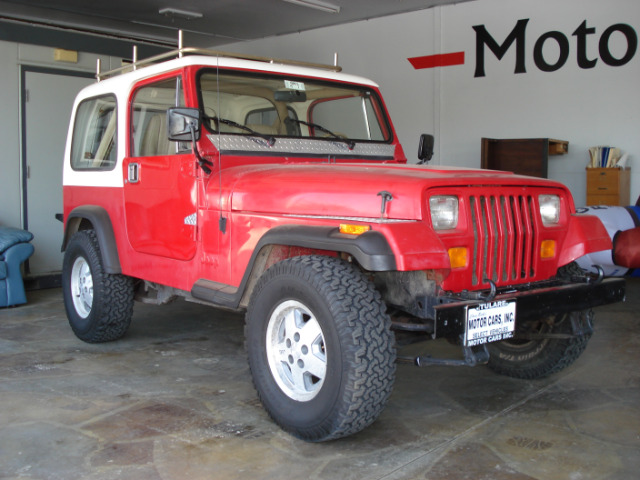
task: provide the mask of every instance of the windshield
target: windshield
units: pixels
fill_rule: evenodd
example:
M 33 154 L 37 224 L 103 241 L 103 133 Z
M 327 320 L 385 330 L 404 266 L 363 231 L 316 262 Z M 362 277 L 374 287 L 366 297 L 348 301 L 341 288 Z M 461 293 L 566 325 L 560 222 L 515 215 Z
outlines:
M 261 137 L 274 142 L 278 137 L 319 139 L 343 142 L 352 150 L 355 142 L 391 142 L 391 134 L 378 97 L 373 90 L 365 86 L 355 86 L 336 82 L 322 81 L 264 74 L 260 75 L 241 73 L 218 72 L 208 69 L 199 76 L 199 85 L 205 126 L 211 132 Z

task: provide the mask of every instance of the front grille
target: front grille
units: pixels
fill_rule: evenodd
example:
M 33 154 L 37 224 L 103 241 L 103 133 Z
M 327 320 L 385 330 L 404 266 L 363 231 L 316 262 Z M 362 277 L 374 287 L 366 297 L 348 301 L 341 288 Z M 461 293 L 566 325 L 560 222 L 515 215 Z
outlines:
M 488 284 L 487 280 L 491 280 L 497 285 L 526 281 L 535 277 L 535 268 L 536 258 L 534 251 L 538 234 L 534 217 L 536 209 L 532 195 L 471 195 L 468 199 L 474 236 L 472 259 L 472 286 Z

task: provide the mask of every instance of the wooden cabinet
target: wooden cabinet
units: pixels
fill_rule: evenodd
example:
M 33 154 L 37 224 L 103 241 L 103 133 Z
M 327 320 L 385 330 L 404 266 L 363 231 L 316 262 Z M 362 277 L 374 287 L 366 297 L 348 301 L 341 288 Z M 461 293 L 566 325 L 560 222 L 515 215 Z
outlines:
M 518 174 L 547 178 L 548 162 L 549 155 L 558 155 L 568 153 L 568 141 L 545 138 L 503 139 L 481 138 L 481 168 L 488 169 L 511 171 Z
M 596 205 L 625 206 L 630 205 L 630 169 L 608 168 L 587 168 L 587 206 Z

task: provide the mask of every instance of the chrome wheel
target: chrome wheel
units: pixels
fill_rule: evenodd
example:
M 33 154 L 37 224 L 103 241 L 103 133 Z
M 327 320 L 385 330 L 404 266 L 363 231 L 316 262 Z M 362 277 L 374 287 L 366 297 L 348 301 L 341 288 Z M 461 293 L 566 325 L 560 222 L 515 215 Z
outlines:
M 71 272 L 70 284 L 73 304 L 78 315 L 82 318 L 87 318 L 90 314 L 93 303 L 93 279 L 89 265 L 84 257 L 77 257 L 73 264 Z
M 300 302 L 290 300 L 280 304 L 273 312 L 269 320 L 266 333 L 266 342 L 267 358 L 270 370 L 276 382 L 282 391 L 290 398 L 297 401 L 308 401 L 314 398 L 319 392 L 324 382 L 327 369 L 327 362 L 324 337 L 321 327 L 311 311 Z

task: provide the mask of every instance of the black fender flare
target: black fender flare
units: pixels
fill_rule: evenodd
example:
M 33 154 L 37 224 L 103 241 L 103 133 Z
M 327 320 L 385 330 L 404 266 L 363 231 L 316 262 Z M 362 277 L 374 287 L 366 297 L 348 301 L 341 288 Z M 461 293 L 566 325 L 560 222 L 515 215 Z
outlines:
M 118 274 L 122 273 L 113 226 L 108 213 L 103 207 L 94 205 L 85 205 L 74 208 L 65 220 L 65 229 L 61 251 L 65 251 L 69 240 L 73 234 L 77 233 L 81 228 L 81 224 L 84 219 L 90 222 L 96 234 L 99 244 L 105 272 L 111 274 Z
M 249 261 L 241 283 L 239 287 L 230 289 L 225 286 L 211 282 L 205 279 L 198 280 L 191 289 L 191 295 L 195 298 L 229 308 L 236 309 L 247 302 L 256 279 L 253 274 L 257 259 L 263 249 L 271 245 L 283 245 L 338 252 L 344 252 L 352 256 L 367 271 L 391 271 L 396 270 L 396 258 L 386 238 L 380 231 L 369 231 L 357 236 L 340 233 L 337 227 L 329 226 L 281 225 L 266 232 L 258 242 Z
M 323 250 L 345 252 L 352 256 L 365 270 L 374 271 L 385 271 L 396 270 L 396 261 L 395 256 L 385 236 L 380 232 L 371 230 L 358 236 L 340 233 L 338 228 L 331 226 L 282 225 L 269 230 L 260 240 L 255 248 L 254 255 L 267 245 L 286 245 Z

